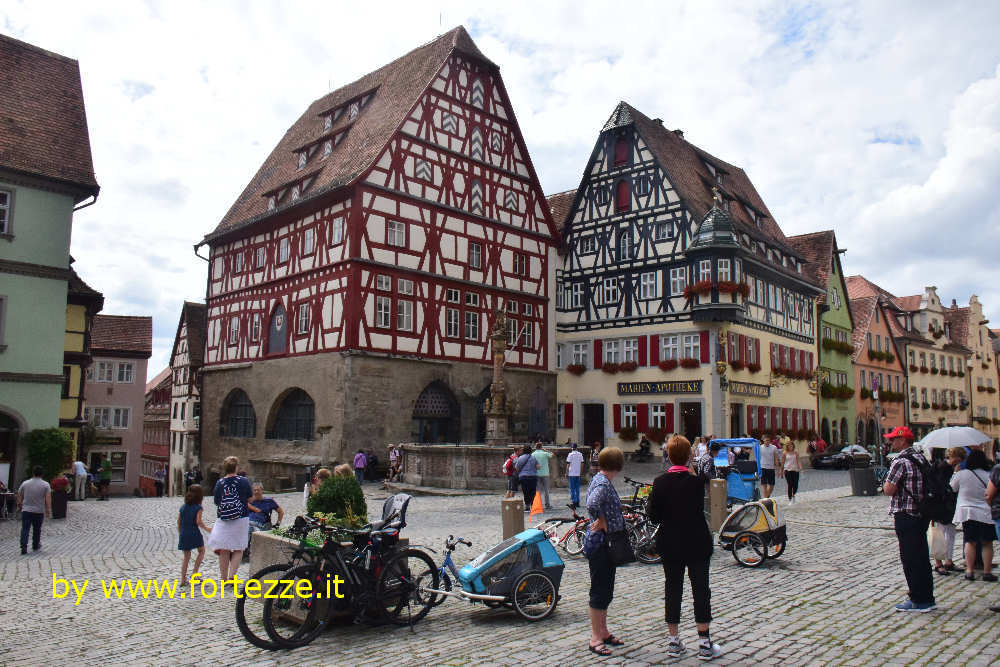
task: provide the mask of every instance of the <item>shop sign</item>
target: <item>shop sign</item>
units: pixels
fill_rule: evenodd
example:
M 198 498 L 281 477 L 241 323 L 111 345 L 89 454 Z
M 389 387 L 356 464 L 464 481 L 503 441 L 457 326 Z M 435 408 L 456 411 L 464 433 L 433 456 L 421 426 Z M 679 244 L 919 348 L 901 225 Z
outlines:
M 729 393 L 736 395 L 766 398 L 770 397 L 770 386 L 766 385 L 735 381 L 728 381 Z
M 618 395 L 648 394 L 700 394 L 702 390 L 702 380 L 694 380 L 692 381 L 637 382 L 621 382 L 617 384 Z

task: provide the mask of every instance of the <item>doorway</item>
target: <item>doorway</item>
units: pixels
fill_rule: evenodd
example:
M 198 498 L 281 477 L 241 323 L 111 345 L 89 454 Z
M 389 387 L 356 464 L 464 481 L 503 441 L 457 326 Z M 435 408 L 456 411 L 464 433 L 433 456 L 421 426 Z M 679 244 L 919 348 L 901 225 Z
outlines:
M 681 433 L 692 443 L 696 437 L 702 435 L 702 428 L 701 403 L 680 403 L 681 425 Z
M 730 430 L 729 437 L 734 438 L 741 437 L 743 433 L 743 430 L 741 418 L 745 407 L 741 404 L 730 404 Z
M 604 415 L 604 404 L 583 404 L 583 442 L 579 444 L 587 445 L 591 445 L 595 442 L 600 442 L 604 445 L 604 434 L 605 430 Z

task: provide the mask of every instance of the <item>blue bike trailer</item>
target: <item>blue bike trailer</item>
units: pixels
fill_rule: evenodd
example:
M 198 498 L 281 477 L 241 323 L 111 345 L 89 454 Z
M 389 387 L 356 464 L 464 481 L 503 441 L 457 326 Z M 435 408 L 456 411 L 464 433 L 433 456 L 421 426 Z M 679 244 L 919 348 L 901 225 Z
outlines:
M 553 580 L 558 590 L 564 564 L 542 530 L 528 529 L 501 542 L 485 552 L 459 570 L 459 577 L 463 590 L 477 594 L 505 595 L 518 575 L 525 570 L 534 569 L 544 570 Z
M 759 499 L 758 483 L 760 478 L 760 442 L 753 438 L 733 438 L 731 439 L 716 439 L 709 442 L 709 448 L 714 442 L 722 446 L 714 459 L 716 467 L 730 470 L 726 476 L 727 488 L 727 502 L 749 502 Z M 731 468 L 729 462 L 728 451 L 735 448 L 746 449 L 752 449 L 753 453 L 750 461 L 736 460 Z

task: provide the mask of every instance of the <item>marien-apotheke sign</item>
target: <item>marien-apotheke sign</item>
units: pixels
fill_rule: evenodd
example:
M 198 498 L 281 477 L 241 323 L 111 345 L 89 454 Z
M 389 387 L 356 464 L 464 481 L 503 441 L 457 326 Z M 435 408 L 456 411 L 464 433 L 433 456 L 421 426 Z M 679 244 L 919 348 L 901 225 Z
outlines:
M 702 390 L 702 380 L 694 380 L 692 381 L 637 382 L 618 382 L 617 387 L 618 395 L 647 394 L 700 394 Z
M 766 398 L 770 396 L 770 386 L 766 385 L 734 381 L 729 381 L 728 384 L 730 394 Z

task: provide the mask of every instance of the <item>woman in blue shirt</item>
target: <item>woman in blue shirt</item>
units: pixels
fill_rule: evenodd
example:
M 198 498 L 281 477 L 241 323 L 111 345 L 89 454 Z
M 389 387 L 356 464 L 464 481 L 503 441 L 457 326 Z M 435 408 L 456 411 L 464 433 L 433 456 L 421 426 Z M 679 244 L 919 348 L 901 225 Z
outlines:
M 589 614 L 591 623 L 590 652 L 603 656 L 612 654 L 606 646 L 620 646 L 625 644 L 607 629 L 607 610 L 613 597 L 616 569 L 607 544 L 607 535 L 625 529 L 620 499 L 612 483 L 614 478 L 623 468 L 624 456 L 620 448 L 612 447 L 601 450 L 597 461 L 599 472 L 593 476 L 588 489 L 586 504 L 591 519 L 584 545 L 584 551 L 588 558 L 591 582 L 589 600 Z

